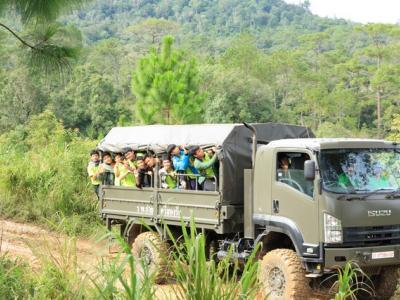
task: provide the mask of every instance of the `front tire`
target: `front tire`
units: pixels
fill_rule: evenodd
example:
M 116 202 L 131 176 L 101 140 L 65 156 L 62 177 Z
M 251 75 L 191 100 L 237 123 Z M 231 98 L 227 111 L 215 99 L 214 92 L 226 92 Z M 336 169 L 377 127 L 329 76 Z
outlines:
M 145 232 L 138 235 L 132 245 L 132 253 L 136 260 L 136 270 L 138 274 L 142 278 L 147 275 L 154 277 L 154 282 L 158 284 L 164 283 L 167 279 L 167 269 L 168 249 L 168 245 L 161 239 L 159 235 L 153 232 Z
M 265 297 L 270 300 L 281 299 L 291 299 L 295 300 L 299 299 L 308 299 L 311 294 L 311 289 L 309 285 L 309 281 L 305 276 L 305 272 L 297 255 L 293 250 L 287 249 L 277 249 L 269 252 L 263 257 L 260 267 L 259 280 L 262 284 Z

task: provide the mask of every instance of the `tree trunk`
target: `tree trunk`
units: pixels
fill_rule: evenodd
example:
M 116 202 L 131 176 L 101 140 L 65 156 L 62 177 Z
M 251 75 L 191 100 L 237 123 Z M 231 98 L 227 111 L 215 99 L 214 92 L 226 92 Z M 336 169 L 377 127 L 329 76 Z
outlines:
M 378 138 L 382 138 L 382 134 L 381 130 L 382 126 L 381 113 L 381 92 L 379 86 L 377 89 L 376 96 L 377 114 L 377 124 L 378 134 L 377 132 Z

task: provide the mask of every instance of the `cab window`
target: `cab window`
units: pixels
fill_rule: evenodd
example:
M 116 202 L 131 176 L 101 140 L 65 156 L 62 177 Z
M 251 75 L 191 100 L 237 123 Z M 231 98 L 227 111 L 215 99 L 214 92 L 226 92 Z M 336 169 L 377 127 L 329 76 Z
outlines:
M 309 155 L 305 153 L 297 152 L 278 152 L 276 159 L 277 159 L 276 164 L 277 167 L 276 172 L 276 181 L 286 184 L 295 189 L 309 196 L 313 197 L 313 181 L 307 180 L 304 177 L 304 162 L 310 159 Z

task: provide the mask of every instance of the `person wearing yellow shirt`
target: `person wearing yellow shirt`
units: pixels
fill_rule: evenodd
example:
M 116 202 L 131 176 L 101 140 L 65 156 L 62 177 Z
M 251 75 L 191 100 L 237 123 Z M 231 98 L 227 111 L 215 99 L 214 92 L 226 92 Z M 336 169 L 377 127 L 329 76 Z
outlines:
M 92 150 L 90 153 L 90 160 L 87 167 L 87 172 L 90 179 L 92 185 L 97 197 L 99 198 L 99 192 L 101 181 L 101 171 L 99 167 L 100 165 L 100 159 L 99 152 L 96 150 Z
M 121 167 L 120 175 L 119 177 L 121 186 L 133 187 L 136 186 L 136 178 L 137 174 L 136 165 L 134 161 L 135 156 L 133 151 L 128 151 L 125 155 L 125 159 L 123 162 L 123 167 Z
M 123 162 L 123 157 L 121 153 L 116 153 L 114 159 L 115 159 L 114 172 L 115 178 L 114 185 L 117 186 L 121 186 L 121 178 L 120 180 L 121 171 L 122 171 L 124 167 Z

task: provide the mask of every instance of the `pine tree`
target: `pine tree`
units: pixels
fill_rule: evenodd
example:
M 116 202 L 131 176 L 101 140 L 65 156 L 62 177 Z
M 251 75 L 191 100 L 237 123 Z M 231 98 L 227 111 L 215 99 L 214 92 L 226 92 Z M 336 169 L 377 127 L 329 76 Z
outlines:
M 135 107 L 138 119 L 143 123 L 148 124 L 160 123 L 163 124 L 180 124 L 198 122 L 202 121 L 202 104 L 204 100 L 204 96 L 199 92 L 198 83 L 198 71 L 195 59 L 187 57 L 183 51 L 175 50 L 172 47 L 174 40 L 171 36 L 165 36 L 160 52 L 153 48 L 150 53 L 141 59 L 134 73 L 132 81 L 132 90 L 137 99 Z

